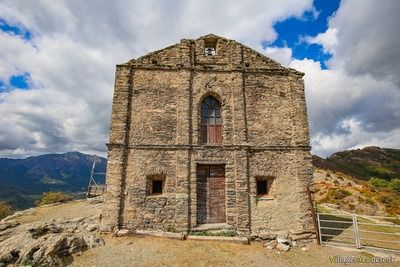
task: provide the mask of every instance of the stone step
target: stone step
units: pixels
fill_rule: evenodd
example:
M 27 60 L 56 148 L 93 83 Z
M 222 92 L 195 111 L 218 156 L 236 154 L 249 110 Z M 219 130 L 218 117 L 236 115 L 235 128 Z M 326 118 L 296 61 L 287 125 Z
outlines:
M 224 230 L 234 230 L 234 228 L 233 226 L 226 223 L 214 223 L 212 224 L 203 224 L 199 225 L 196 227 L 191 229 L 192 232 L 201 231 L 207 231 Z

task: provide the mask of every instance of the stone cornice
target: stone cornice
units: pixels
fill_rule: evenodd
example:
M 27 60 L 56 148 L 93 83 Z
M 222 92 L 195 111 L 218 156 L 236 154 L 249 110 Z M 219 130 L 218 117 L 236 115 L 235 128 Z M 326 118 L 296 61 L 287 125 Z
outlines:
M 256 146 L 254 145 L 240 144 L 234 145 L 220 145 L 222 146 L 214 145 L 190 145 L 186 144 L 174 145 L 149 144 L 148 144 L 130 144 L 126 147 L 129 149 L 138 149 L 143 150 L 147 149 L 154 150 L 152 149 L 173 150 L 185 150 L 189 149 L 202 150 L 210 149 L 208 150 L 238 150 L 245 149 L 253 151 L 264 150 L 307 150 L 307 151 L 311 150 L 311 146 L 307 145 L 260 145 Z M 106 144 L 108 148 L 124 148 L 124 144 L 115 144 L 117 143 L 111 144 Z
M 250 68 L 238 67 L 222 69 L 223 68 L 215 68 L 211 65 L 202 65 L 198 65 L 202 67 L 196 67 L 172 66 L 165 65 L 163 66 L 155 66 L 149 65 L 145 66 L 141 65 L 139 66 L 131 65 L 131 69 L 136 70 L 161 71 L 171 71 L 176 72 L 184 70 L 187 71 L 203 72 L 226 73 L 236 72 L 248 74 L 256 74 L 279 75 L 286 75 L 293 74 L 302 77 L 303 73 L 291 71 L 290 69 L 272 68 Z M 117 66 L 126 67 L 129 65 L 118 65 Z

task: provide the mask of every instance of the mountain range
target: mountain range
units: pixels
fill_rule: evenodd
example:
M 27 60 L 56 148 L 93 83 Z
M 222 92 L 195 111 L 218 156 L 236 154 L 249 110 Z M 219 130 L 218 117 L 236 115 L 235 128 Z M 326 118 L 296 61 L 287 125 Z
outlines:
M 20 159 L 0 158 L 0 201 L 6 201 L 16 208 L 21 209 L 31 207 L 43 192 L 52 191 L 61 191 L 73 194 L 77 194 L 86 192 L 93 162 L 96 162 L 95 172 L 104 173 L 106 168 L 106 159 L 95 155 L 88 155 L 77 152 L 70 152 L 62 154 L 48 154 Z M 105 175 L 98 175 L 94 178 L 100 183 L 104 183 Z

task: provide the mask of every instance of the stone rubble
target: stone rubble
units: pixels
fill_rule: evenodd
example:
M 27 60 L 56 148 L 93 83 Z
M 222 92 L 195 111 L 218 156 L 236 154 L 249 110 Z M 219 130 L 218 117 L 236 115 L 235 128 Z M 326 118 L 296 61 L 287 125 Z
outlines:
M 273 232 L 265 230 L 261 230 L 263 231 L 259 231 L 258 236 L 260 239 L 265 240 L 271 240 L 276 238 L 277 234 Z
M 271 240 L 269 241 L 265 243 L 264 242 L 264 247 L 265 247 L 270 250 L 274 249 L 274 247 L 275 249 L 277 245 L 277 241 L 275 240 Z
M 270 231 L 264 230 L 266 231 L 259 231 L 257 234 L 257 238 L 254 240 L 263 242 L 263 246 L 270 250 L 276 249 L 280 251 L 288 251 L 292 247 L 300 247 L 304 251 L 308 250 L 307 244 L 313 240 L 315 240 L 315 235 L 311 232 L 301 231 L 303 230 L 297 231 L 280 231 L 276 233 Z

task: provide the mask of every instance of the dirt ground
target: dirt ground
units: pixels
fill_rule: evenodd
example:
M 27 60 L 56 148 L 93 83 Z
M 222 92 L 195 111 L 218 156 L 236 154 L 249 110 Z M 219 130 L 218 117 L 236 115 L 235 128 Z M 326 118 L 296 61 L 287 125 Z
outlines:
M 299 247 L 294 247 L 288 252 L 282 252 L 275 250 L 269 250 L 258 243 L 254 242 L 250 245 L 209 241 L 188 240 L 184 241 L 148 236 L 116 237 L 108 235 L 102 235 L 107 245 L 87 250 L 79 255 L 74 255 L 68 262 L 68 266 L 94 266 L 98 267 L 107 266 L 113 267 L 134 266 L 242 266 L 272 266 L 276 267 L 285 266 L 343 266 L 345 265 L 332 262 L 334 256 L 360 256 L 364 257 L 375 256 L 370 253 L 354 250 L 322 246 L 311 244 L 307 245 L 308 251 L 304 251 Z M 54 219 L 71 219 L 86 216 L 98 215 L 101 210 L 101 204 L 91 204 L 84 201 L 76 201 L 70 203 L 52 206 L 42 207 L 31 213 L 19 216 L 15 219 L 22 223 L 37 221 L 50 221 Z M 388 264 L 350 264 L 346 266 L 400 266 L 400 259 L 396 258 L 396 262 Z M 388 255 L 373 253 L 377 256 L 383 257 Z
M 298 247 L 293 248 L 288 252 L 279 252 L 275 250 L 272 251 L 265 248 L 260 244 L 254 243 L 247 245 L 229 243 L 191 240 L 183 241 L 152 237 L 112 237 L 108 235 L 105 236 L 106 246 L 93 249 L 85 252 L 80 256 L 74 256 L 71 266 L 188 266 L 272 266 L 276 267 L 287 266 L 338 266 L 338 263 L 331 263 L 329 257 L 340 256 L 362 256 L 366 257 L 374 255 L 369 253 L 347 250 L 331 247 L 326 247 L 315 245 L 308 245 L 309 251 L 303 251 Z M 400 261 L 390 264 L 377 264 L 380 266 L 400 266 Z M 358 266 L 376 266 L 376 264 L 354 264 Z

